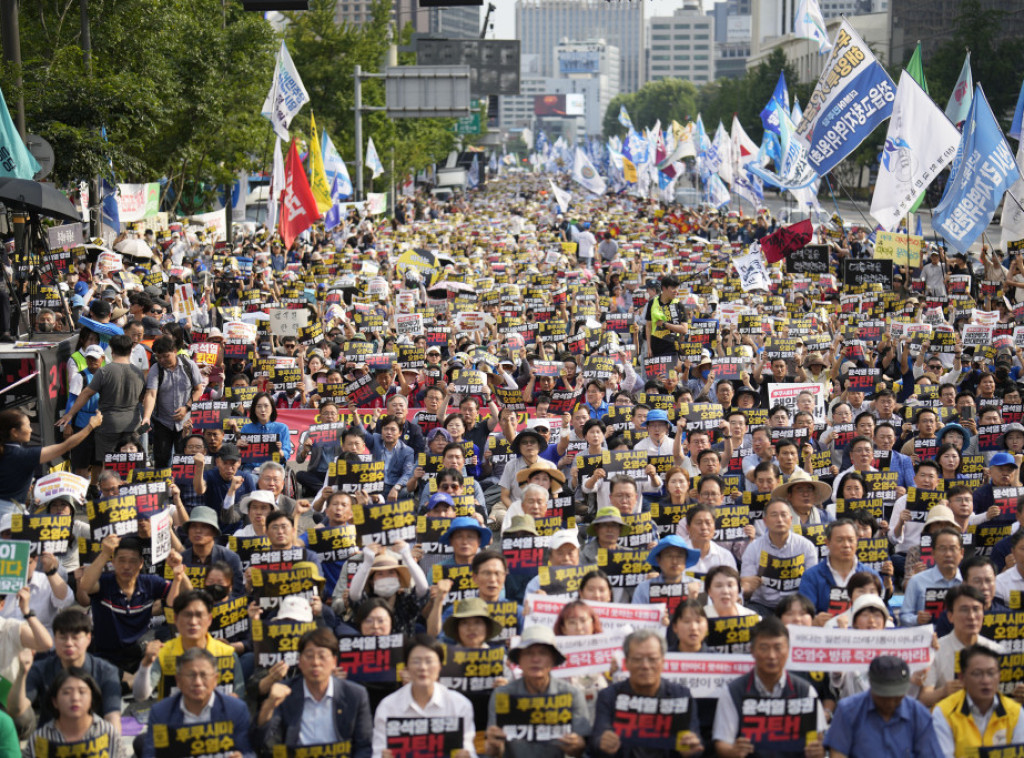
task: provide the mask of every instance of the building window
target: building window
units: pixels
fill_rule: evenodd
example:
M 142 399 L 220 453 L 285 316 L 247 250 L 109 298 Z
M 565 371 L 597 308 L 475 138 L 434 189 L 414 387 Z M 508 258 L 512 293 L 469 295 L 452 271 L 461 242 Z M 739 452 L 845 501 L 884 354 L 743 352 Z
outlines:
M 694 37 L 695 40 L 707 40 L 709 39 L 709 35 L 707 34 L 695 34 Z
M 695 60 L 708 60 L 709 56 L 706 54 L 695 54 L 691 57 Z
M 667 41 L 671 39 L 670 35 L 666 34 L 652 34 L 652 40 L 663 41 Z

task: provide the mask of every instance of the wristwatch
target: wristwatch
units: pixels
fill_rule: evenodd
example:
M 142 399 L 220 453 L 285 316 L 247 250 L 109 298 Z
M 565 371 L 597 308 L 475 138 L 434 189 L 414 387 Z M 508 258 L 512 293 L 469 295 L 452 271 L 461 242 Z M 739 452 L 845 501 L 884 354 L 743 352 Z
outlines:
M 23 614 L 23 619 L 28 620 L 34 617 L 37 615 L 35 611 L 30 609 L 28 612 Z
M 44 575 L 48 577 L 50 577 L 56 574 L 58 570 L 56 567 L 52 569 L 47 571 L 44 571 Z

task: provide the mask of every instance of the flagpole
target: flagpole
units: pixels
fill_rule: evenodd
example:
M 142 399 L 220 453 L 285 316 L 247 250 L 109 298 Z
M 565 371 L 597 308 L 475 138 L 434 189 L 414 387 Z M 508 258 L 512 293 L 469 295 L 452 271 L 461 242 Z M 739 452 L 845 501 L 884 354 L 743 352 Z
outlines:
M 268 154 L 275 135 L 273 125 L 268 122 L 269 130 L 268 138 L 260 165 L 261 170 L 267 168 L 267 156 Z M 272 176 L 272 170 L 269 172 L 270 176 L 270 180 L 267 185 L 268 191 L 268 197 L 273 188 L 271 186 L 273 177 Z M 260 204 L 257 204 L 256 217 L 256 223 L 259 224 L 259 208 Z M 273 230 L 269 230 L 271 236 L 273 234 Z

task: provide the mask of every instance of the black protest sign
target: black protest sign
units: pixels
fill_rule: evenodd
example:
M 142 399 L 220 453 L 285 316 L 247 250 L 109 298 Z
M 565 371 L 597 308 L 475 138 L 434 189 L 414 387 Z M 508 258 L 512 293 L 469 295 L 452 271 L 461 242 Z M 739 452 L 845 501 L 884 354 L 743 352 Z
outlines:
M 538 576 L 540 583 L 540 588 L 549 594 L 553 594 L 553 587 L 558 586 L 558 592 L 576 593 L 583 578 L 588 574 L 597 570 L 597 565 L 589 565 L 585 566 L 566 566 L 562 567 L 540 566 L 538 570 Z
M 128 452 L 126 453 L 105 453 L 103 467 L 106 469 L 110 469 L 118 473 L 122 480 L 126 479 L 131 471 L 136 468 L 145 467 L 145 454 L 142 452 Z
M 116 754 L 116 745 L 111 742 L 118 739 L 115 733 L 109 732 L 86 740 L 70 742 L 64 742 L 63 735 L 53 740 L 48 739 L 40 730 L 33 734 L 29 741 L 34 748 L 33 755 L 39 758 L 109 758 Z M 182 755 L 191 755 L 186 752 Z
M 892 288 L 893 262 L 889 260 L 861 259 L 847 259 L 843 265 L 843 283 L 848 286 L 859 286 L 873 284 L 880 284 L 886 288 Z
M 494 706 L 497 725 L 503 729 L 507 741 L 528 742 L 547 742 L 562 738 L 572 732 L 573 692 L 554 695 L 520 696 L 497 692 L 494 697 Z
M 465 736 L 463 719 L 455 716 L 435 716 L 427 717 L 388 718 L 386 722 L 386 747 L 394 758 L 438 758 L 438 756 L 449 756 L 463 748 Z
M 494 679 L 503 676 L 505 661 L 506 649 L 502 646 L 478 649 L 471 649 L 448 644 L 439 682 L 443 685 L 464 694 L 485 692 L 495 688 Z
M 356 503 L 352 505 L 353 521 L 360 543 L 364 545 L 369 544 L 393 545 L 400 541 L 412 542 L 415 538 L 416 516 L 416 504 L 414 500 L 409 499 L 379 504 L 363 505 Z
M 282 458 L 279 450 L 280 440 L 277 434 L 253 433 L 249 434 L 241 434 L 239 448 L 243 465 L 250 465 L 255 466 L 268 461 L 280 462 Z
M 615 700 L 611 727 L 624 745 L 643 750 L 673 751 L 678 748 L 680 735 L 690 729 L 692 701 L 687 697 L 649 697 L 620 693 Z
M 252 636 L 257 667 L 268 668 L 283 660 L 288 666 L 295 666 L 298 662 L 298 643 L 303 634 L 317 628 L 316 621 L 304 622 L 275 619 L 267 623 L 258 617 L 252 620 Z
M 100 543 L 109 533 L 121 536 L 137 534 L 138 513 L 136 509 L 136 498 L 132 495 L 124 495 L 92 501 L 87 504 L 87 514 L 92 531 L 92 539 Z
M 817 698 L 809 696 L 801 698 L 775 698 L 745 697 L 741 704 L 739 735 L 751 741 L 757 752 L 786 753 L 804 753 L 809 737 L 817 731 Z
M 752 628 L 761 619 L 756 613 L 743 616 L 720 617 L 709 620 L 709 627 L 706 642 L 710 652 L 717 653 L 748 653 L 750 648 L 750 633 Z
M 350 463 L 342 458 L 331 462 L 328 472 L 331 485 L 339 492 L 353 494 L 361 491 L 368 494 L 384 492 L 385 461 Z
M 261 553 L 270 547 L 269 538 L 265 536 L 237 537 L 233 535 L 228 538 L 228 546 L 230 550 L 239 556 L 243 569 L 249 568 L 252 564 L 252 558 L 254 554 Z
M 599 547 L 597 557 L 597 566 L 608 575 L 611 586 L 620 588 L 635 587 L 647 579 L 647 575 L 654 570 L 647 561 L 648 549 L 640 550 L 609 550 Z
M 237 725 L 231 721 L 205 722 L 190 725 L 172 726 L 165 724 L 151 724 L 156 758 L 212 758 L 233 753 L 235 746 L 235 734 Z
M 73 515 L 61 515 L 37 514 L 29 515 L 16 513 L 12 515 L 11 539 L 31 542 L 30 555 L 48 553 L 54 555 L 62 555 L 69 550 Z
M 809 245 L 804 248 L 792 252 L 785 257 L 785 264 L 786 272 L 790 274 L 807 275 L 826 275 L 830 273 L 830 258 L 828 245 Z
M 362 682 L 399 682 L 399 671 L 402 666 L 403 636 L 399 634 L 375 636 L 343 636 L 339 638 L 339 666 L 346 671 L 347 678 L 351 681 Z
M 308 530 L 307 535 L 310 550 L 319 555 L 322 563 L 336 563 L 345 561 L 358 552 L 357 534 L 354 525 L 348 524 L 336 527 L 317 528 Z
M 296 595 L 310 600 L 319 593 L 322 583 L 317 577 L 318 571 L 314 564 L 279 570 L 265 570 L 255 567 L 251 568 L 251 577 L 253 592 L 260 607 L 265 610 L 279 607 L 282 599 L 286 597 Z

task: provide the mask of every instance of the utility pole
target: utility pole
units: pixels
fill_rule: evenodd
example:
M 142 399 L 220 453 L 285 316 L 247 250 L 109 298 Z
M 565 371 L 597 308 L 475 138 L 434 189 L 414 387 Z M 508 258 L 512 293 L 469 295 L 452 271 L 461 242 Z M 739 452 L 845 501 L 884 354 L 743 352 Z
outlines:
M 355 158 L 356 182 L 356 201 L 363 200 L 363 187 L 364 183 L 363 170 L 362 105 L 362 66 L 357 64 L 354 69 L 354 110 Z

